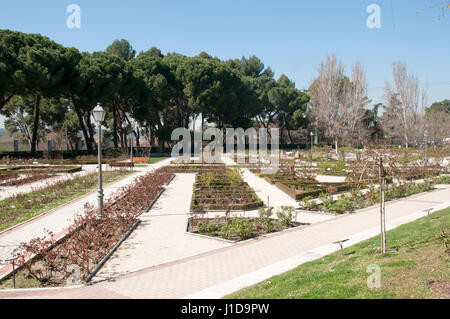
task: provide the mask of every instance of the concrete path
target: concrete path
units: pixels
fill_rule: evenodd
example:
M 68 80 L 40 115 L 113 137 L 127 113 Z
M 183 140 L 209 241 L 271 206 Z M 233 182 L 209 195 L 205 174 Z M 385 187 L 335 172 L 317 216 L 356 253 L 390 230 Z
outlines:
M 291 206 L 298 209 L 300 204 L 287 194 L 274 185 L 259 177 L 254 174 L 248 169 L 243 168 L 243 179 L 255 192 L 258 197 L 267 205 L 268 201 L 270 206 L 275 208 L 275 212 L 282 206 Z M 302 211 L 297 213 L 297 222 L 308 223 L 315 223 L 334 218 L 334 216 L 330 214 L 307 212 Z M 224 154 L 222 157 L 222 161 L 228 166 L 237 165 L 230 154 Z M 258 211 L 248 211 L 243 214 L 247 217 L 258 217 Z M 334 179 L 328 176 L 324 176 L 320 176 L 322 182 L 327 181 L 334 181 Z M 275 215 L 273 218 L 277 218 Z
M 56 183 L 60 181 L 68 179 L 86 175 L 97 171 L 97 165 L 82 165 L 82 171 L 71 174 L 65 173 L 43 180 L 19 186 L 0 186 L 0 200 L 2 200 L 13 196 L 30 192 L 43 188 Z M 108 166 L 110 165 L 103 165 L 103 170 L 110 170 L 113 169 Z
M 269 199 L 269 205 L 275 207 L 275 212 L 282 206 L 291 206 L 295 208 L 299 208 L 299 204 L 294 199 L 274 185 L 268 182 L 264 179 L 257 176 L 251 172 L 247 169 L 243 169 L 243 178 L 245 182 L 247 182 L 261 200 L 267 205 Z M 297 221 L 304 223 L 314 223 L 319 222 L 333 218 L 335 217 L 327 214 L 300 212 L 297 215 Z
M 177 174 L 166 190 L 150 211 L 140 216 L 141 224 L 119 248 L 94 279 L 96 281 L 107 279 L 143 269 L 193 256 L 220 248 L 232 245 L 223 241 L 209 239 L 187 234 L 186 230 L 195 179 L 195 174 Z
M 105 281 L 91 286 L 84 286 L 79 288 L 63 289 L 0 291 L 0 298 L 85 298 L 89 299 L 102 298 L 198 298 L 202 297 L 217 298 L 290 269 L 304 262 L 315 259 L 339 249 L 338 245 L 333 245 L 333 241 L 350 238 L 346 246 L 359 242 L 379 233 L 379 207 L 371 207 L 353 214 L 349 214 L 301 228 L 291 230 L 219 249 L 203 254 L 118 277 L 112 282 Z M 450 185 L 446 185 L 445 188 L 387 203 L 386 208 L 386 220 L 388 230 L 426 215 L 422 210 L 433 207 L 439 210 L 450 206 Z
M 35 218 L 15 227 L 0 233 L 0 259 L 4 260 L 10 257 L 13 250 L 19 246 L 21 242 L 26 242 L 32 239 L 46 235 L 45 229 L 52 231 L 54 234 L 58 234 L 66 230 L 72 224 L 74 219 L 78 214 L 83 212 L 83 208 L 86 203 L 90 203 L 97 206 L 97 191 L 93 191 L 71 202 L 56 208 Z M 171 159 L 170 158 L 156 164 L 141 168 L 135 168 L 135 173 L 128 176 L 118 181 L 104 187 L 104 191 L 105 201 L 113 194 L 120 190 L 124 186 L 133 182 L 136 177 L 146 174 L 158 168 L 168 165 Z M 10 267 L 6 266 L 0 269 L 0 279 L 2 274 Z
M 320 175 L 320 174 L 316 176 L 316 180 L 321 183 L 341 183 L 345 182 L 346 177 L 344 176 L 323 175 Z

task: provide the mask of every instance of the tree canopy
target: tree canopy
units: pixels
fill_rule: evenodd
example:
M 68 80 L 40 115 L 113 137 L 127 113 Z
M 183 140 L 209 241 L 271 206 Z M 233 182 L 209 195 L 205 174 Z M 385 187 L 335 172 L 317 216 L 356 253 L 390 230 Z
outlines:
M 138 54 L 126 39 L 116 40 L 102 52 L 80 52 L 74 48 L 67 48 L 43 36 L 0 29 L 0 109 L 8 118 L 8 127 L 11 133 L 21 131 L 29 140 L 31 151 L 35 153 L 37 144 L 47 130 L 60 130 L 74 141 L 78 132 L 82 132 L 87 148 L 93 150 L 95 146 L 95 128 L 91 119 L 91 111 L 98 101 L 103 105 L 107 113 L 104 125 L 107 130 L 105 135 L 112 137 L 115 146 L 127 146 L 127 135 L 131 120 L 137 120 L 140 128 L 133 133 L 139 137 L 142 132 L 153 145 L 156 138 L 160 145 L 169 142 L 172 130 L 178 127 L 189 128 L 201 114 L 202 122 L 214 123 L 218 128 L 233 127 L 247 128 L 255 125 L 266 128 L 277 126 L 289 132 L 304 126 L 304 114 L 309 97 L 306 91 L 298 90 L 289 78 L 283 74 L 276 81 L 273 71 L 256 56 L 245 57 L 223 61 L 203 51 L 194 58 L 175 53 L 163 54 L 160 49 L 153 47 Z M 12 119 L 23 119 L 24 127 L 20 128 Z

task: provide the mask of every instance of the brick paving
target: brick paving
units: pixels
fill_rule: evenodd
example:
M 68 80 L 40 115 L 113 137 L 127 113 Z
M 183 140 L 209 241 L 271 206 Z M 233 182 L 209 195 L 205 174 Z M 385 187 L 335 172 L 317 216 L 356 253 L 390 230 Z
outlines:
M 310 254 L 314 255 L 314 251 L 333 242 L 359 234 L 366 234 L 358 239 L 363 241 L 379 224 L 379 207 L 370 207 L 353 214 L 346 214 L 333 219 L 323 221 L 306 227 L 298 228 L 233 245 L 195 256 L 117 277 L 113 280 L 79 288 L 25 291 L 6 291 L 0 292 L 0 298 L 87 298 L 91 299 L 104 298 L 181 298 L 194 295 L 206 289 L 215 287 L 277 263 L 282 263 L 300 254 Z M 441 208 L 450 206 L 450 185 L 437 190 L 386 203 L 386 218 L 388 229 L 424 215 L 422 211 L 428 208 L 435 207 L 439 204 Z
M 231 245 L 227 242 L 199 237 L 186 233 L 186 228 L 190 210 L 195 174 L 177 174 L 173 181 L 167 186 L 165 191 L 149 212 L 143 214 L 138 218 L 142 221 L 139 226 L 112 256 L 93 280 L 98 281 L 166 263 Z

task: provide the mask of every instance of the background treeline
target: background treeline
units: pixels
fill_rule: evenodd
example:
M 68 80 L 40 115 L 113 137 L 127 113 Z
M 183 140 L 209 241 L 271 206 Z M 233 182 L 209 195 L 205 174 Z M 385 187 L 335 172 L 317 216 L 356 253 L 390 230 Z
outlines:
M 115 147 L 126 146 L 130 123 L 134 118 L 140 127 L 133 132 L 138 140 L 147 137 L 153 146 L 159 140 L 161 146 L 170 140 L 173 128 L 188 127 L 198 119 L 203 123 L 214 123 L 220 128 L 228 127 L 277 126 L 283 131 L 295 130 L 306 123 L 303 116 L 309 99 L 307 92 L 295 89 L 295 84 L 284 75 L 275 80 L 273 72 L 255 56 L 234 60 L 222 61 L 203 52 L 195 57 L 188 57 L 175 53 L 164 56 L 157 47 L 137 54 L 127 40 L 117 40 L 103 52 L 83 53 L 74 48 L 67 48 L 37 34 L 27 34 L 4 30 L 0 32 L 0 110 L 7 118 L 5 125 L 9 132 L 18 132 L 29 143 L 31 152 L 36 151 L 38 141 L 49 131 L 57 131 L 66 137 L 73 149 L 78 132 L 82 132 L 87 148 L 91 151 L 95 146 L 95 124 L 91 118 L 91 111 L 99 101 L 107 112 L 106 118 L 107 136 L 111 139 Z
M 408 146 L 416 146 L 423 145 L 425 139 L 434 144 L 442 144 L 444 139 L 450 138 L 450 100 L 436 102 L 429 106 L 426 87 L 422 87 L 418 77 L 414 74 L 407 71 L 406 63 L 395 61 L 392 65 L 392 82 L 387 81 L 384 88 L 384 102 L 373 105 L 371 100 L 367 98 L 368 85 L 364 68 L 358 61 L 351 66 L 351 71 L 347 73 L 346 66 L 334 55 L 330 55 L 318 66 L 318 74 L 313 80 L 309 90 L 311 108 L 308 114 L 311 124 L 319 129 L 319 133 L 330 144 L 334 144 L 337 152 L 339 144 L 355 146 L 371 142 L 377 143 L 386 140 L 392 144 Z
M 387 138 L 407 145 L 412 141 L 420 141 L 427 126 L 431 137 L 438 141 L 450 136 L 448 101 L 443 101 L 426 110 L 424 94 L 419 92 L 418 79 L 406 72 L 406 66 L 398 62 L 393 64 L 394 85 L 386 84 L 386 103 L 373 106 L 367 96 L 367 82 L 363 66 L 356 61 L 348 74 L 344 65 L 334 56 L 329 56 L 318 66 L 318 74 L 312 81 L 308 90 L 299 90 L 287 76 L 274 77 L 274 72 L 255 56 L 223 61 L 204 52 L 192 58 L 175 53 L 164 55 L 155 47 L 138 54 L 127 40 L 116 40 L 103 52 L 80 52 L 75 48 L 67 48 L 39 34 L 28 34 L 0 29 L 0 113 L 6 116 L 5 127 L 11 133 L 15 133 L 28 143 L 32 153 L 36 152 L 38 144 L 51 132 L 62 137 L 73 150 L 81 131 L 88 151 L 95 149 L 95 126 L 90 113 L 98 101 L 106 110 L 105 137 L 112 141 L 113 147 L 125 147 L 133 119 L 139 124 L 133 132 L 138 143 L 144 138 L 152 145 L 169 146 L 173 129 L 180 127 L 198 129 L 212 123 L 220 128 L 280 127 L 282 143 L 309 143 L 309 132 L 314 131 L 322 143 L 358 146 L 368 142 Z

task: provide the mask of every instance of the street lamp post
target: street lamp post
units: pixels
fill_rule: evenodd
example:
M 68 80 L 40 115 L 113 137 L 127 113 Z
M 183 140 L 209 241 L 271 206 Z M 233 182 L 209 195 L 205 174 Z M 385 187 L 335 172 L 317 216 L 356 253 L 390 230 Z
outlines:
M 101 106 L 99 102 L 96 107 L 93 109 L 92 114 L 94 118 L 98 125 L 98 182 L 98 216 L 102 218 L 103 206 L 103 200 L 104 194 L 103 196 L 102 181 L 102 153 L 101 149 L 102 131 L 102 123 L 105 117 L 105 111 Z
M 136 128 L 136 124 L 133 120 L 130 124 L 131 124 L 131 135 L 130 156 L 131 158 L 130 163 L 131 172 L 133 169 L 134 165 L 134 161 L 133 156 L 134 158 L 133 149 L 133 141 L 134 129 Z
M 424 165 L 425 171 L 425 173 L 427 169 L 428 157 L 427 153 L 428 137 L 429 135 L 427 130 L 424 131 L 425 148 L 425 161 Z
M 312 131 L 310 132 L 311 140 L 310 155 L 310 161 L 312 167 L 313 157 L 312 151 L 313 149 L 313 144 L 314 132 Z

